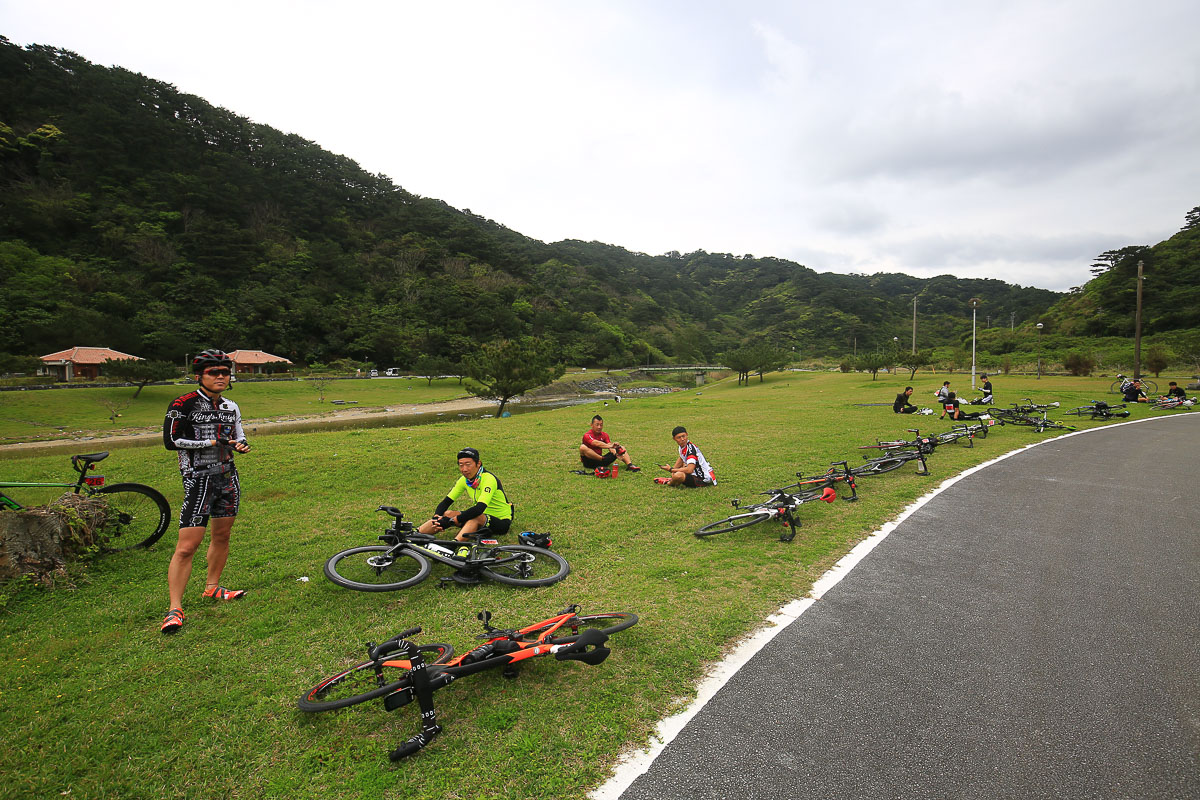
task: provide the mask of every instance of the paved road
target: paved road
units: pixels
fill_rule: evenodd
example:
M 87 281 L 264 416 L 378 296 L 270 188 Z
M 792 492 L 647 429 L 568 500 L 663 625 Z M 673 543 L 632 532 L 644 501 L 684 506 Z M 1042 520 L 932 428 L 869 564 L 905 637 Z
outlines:
M 622 795 L 623 800 L 739 798 L 1200 798 L 1200 500 L 1195 475 L 1200 449 L 1200 413 L 1185 417 L 1114 427 L 1037 446 L 964 478 L 900 524 L 858 567 L 750 661 Z M 1141 516 L 1136 523 L 1117 522 L 1129 511 Z

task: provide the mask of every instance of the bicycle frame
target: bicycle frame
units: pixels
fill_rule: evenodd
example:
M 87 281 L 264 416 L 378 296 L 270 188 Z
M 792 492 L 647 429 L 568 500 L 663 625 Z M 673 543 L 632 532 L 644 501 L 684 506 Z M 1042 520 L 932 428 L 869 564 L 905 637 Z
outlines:
M 805 479 L 801 472 L 797 472 L 796 476 L 801 481 L 784 488 L 788 489 L 799 488 L 809 491 L 814 491 L 828 487 L 836 490 L 838 483 L 844 482 L 850 488 L 851 496 L 843 498 L 849 502 L 856 502 L 857 498 L 855 475 L 851 472 L 847 461 L 831 462 L 829 469 L 822 475 Z M 837 467 L 842 467 L 841 471 L 837 471 Z
M 391 507 L 381 506 L 380 508 L 393 516 L 393 525 L 378 539 L 391 546 L 384 557 L 393 559 L 399 554 L 408 549 L 419 551 L 423 556 L 466 573 L 468 577 L 478 573 L 480 567 L 498 566 L 521 560 L 521 556 L 516 554 L 503 557 L 477 556 L 477 549 L 499 545 L 499 540 L 482 537 L 488 530 L 483 528 L 475 534 L 476 538 L 474 542 L 465 542 L 452 539 L 438 539 L 432 534 L 424 534 L 417 532 L 413 523 L 403 521 L 399 511 Z M 455 555 L 465 545 L 471 550 L 466 557 Z M 455 580 L 454 576 L 440 579 L 443 583 L 448 580 Z M 439 547 L 450 552 L 444 553 L 434 548 Z
M 71 456 L 72 467 L 79 475 L 74 483 L 58 482 L 22 482 L 0 481 L 0 508 L 11 510 L 22 510 L 26 507 L 17 500 L 4 493 L 2 489 L 47 488 L 71 489 L 75 494 L 85 492 L 90 495 L 95 493 L 96 489 L 104 485 L 105 479 L 103 475 L 88 476 L 87 471 L 96 469 L 96 463 L 106 457 L 108 452 L 94 454 L 76 455 Z

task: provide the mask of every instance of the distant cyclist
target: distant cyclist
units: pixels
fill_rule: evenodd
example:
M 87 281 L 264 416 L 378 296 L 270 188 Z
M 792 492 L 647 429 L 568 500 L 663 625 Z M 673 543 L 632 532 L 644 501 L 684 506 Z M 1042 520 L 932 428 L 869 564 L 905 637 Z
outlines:
M 1143 388 L 1142 383 L 1139 379 L 1135 379 L 1122 384 L 1122 393 L 1124 402 L 1129 403 L 1148 403 L 1149 401 L 1146 393 Z
M 465 447 L 458 452 L 457 458 L 460 477 L 447 495 L 437 506 L 431 518 L 419 527 L 419 533 L 433 534 L 458 527 L 457 541 L 469 541 L 470 536 L 486 526 L 493 535 L 502 535 L 509 531 L 514 513 L 514 507 L 508 500 L 500 480 L 492 473 L 483 467 L 479 451 L 471 447 Z M 459 511 L 449 510 L 456 500 L 465 495 L 474 504 Z
M 588 469 L 605 468 L 618 460 L 622 461 L 631 472 L 638 472 L 642 468 L 632 463 L 631 457 L 621 444 L 611 440 L 608 434 L 603 431 L 604 421 L 600 415 L 595 415 L 592 419 L 588 430 L 583 434 L 582 443 L 579 448 L 580 458 L 584 467 Z M 605 455 L 604 450 L 610 451 Z
M 670 478 L 664 477 L 656 478 L 655 483 L 673 486 L 684 486 L 696 488 L 716 485 L 715 472 L 697 447 L 690 441 L 686 428 L 679 426 L 672 431 L 672 436 L 679 448 L 678 456 L 674 465 L 660 464 L 660 468 L 671 473 Z
M 903 392 L 897 394 L 893 404 L 893 412 L 899 414 L 909 414 L 917 412 L 918 408 L 914 405 L 910 404 L 909 400 L 914 390 L 912 386 L 906 386 Z
M 1168 390 L 1166 396 L 1170 398 L 1176 398 L 1180 400 L 1185 400 L 1187 399 L 1185 391 L 1183 388 L 1178 386 L 1177 382 L 1171 380 L 1168 385 Z
M 168 450 L 178 451 L 178 463 L 183 483 L 184 496 L 180 511 L 179 538 L 168 569 L 169 610 L 161 626 L 162 633 L 176 633 L 185 622 L 182 607 L 183 594 L 191 573 L 194 555 L 202 542 L 210 519 L 213 525 L 207 556 L 207 577 L 203 597 L 218 600 L 234 600 L 244 596 L 246 591 L 225 589 L 218 583 L 228 558 L 231 530 L 240 506 L 240 482 L 233 458 L 235 453 L 248 453 L 250 448 L 245 439 L 238 405 L 221 395 L 230 385 L 233 361 L 221 350 L 207 349 L 193 358 L 193 368 L 198 384 L 197 389 L 175 399 L 170 405 L 164 422 L 163 443 Z
M 975 405 L 993 405 L 994 401 L 992 384 L 987 373 L 983 373 L 981 376 L 983 382 L 980 387 L 981 397 L 970 400 L 970 404 Z

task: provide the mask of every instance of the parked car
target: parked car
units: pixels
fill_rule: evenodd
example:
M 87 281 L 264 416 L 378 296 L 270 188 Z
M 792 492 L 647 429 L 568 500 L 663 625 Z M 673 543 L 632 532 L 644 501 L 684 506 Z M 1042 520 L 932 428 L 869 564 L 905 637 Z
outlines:
M 373 378 L 378 377 L 378 370 L 374 369 L 372 369 L 371 371 L 370 369 L 369 377 Z
M 385 376 L 392 377 L 396 377 L 400 376 L 401 372 L 400 368 L 388 368 L 385 372 Z

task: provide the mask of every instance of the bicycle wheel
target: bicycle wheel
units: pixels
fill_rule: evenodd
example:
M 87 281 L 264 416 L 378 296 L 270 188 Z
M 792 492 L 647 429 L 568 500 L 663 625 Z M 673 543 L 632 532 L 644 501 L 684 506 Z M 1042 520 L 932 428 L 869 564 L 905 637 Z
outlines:
M 703 537 L 738 530 L 770 519 L 774 516 L 771 512 L 764 510 L 757 510 L 734 515 L 718 522 L 707 525 L 696 531 L 694 536 Z
M 1118 394 L 1121 392 L 1121 388 L 1123 381 L 1119 380 L 1114 380 L 1110 385 L 1108 392 L 1114 394 Z
M 1158 391 L 1158 385 L 1155 381 L 1143 378 L 1141 380 L 1143 390 L 1145 391 L 1147 395 L 1155 395 Z
M 638 622 L 638 616 L 632 613 L 622 612 L 609 612 L 593 614 L 577 614 L 560 627 L 546 640 L 552 644 L 566 644 L 574 642 L 585 630 L 596 629 L 607 636 L 629 628 Z M 523 630 L 517 637 L 517 641 L 530 642 L 535 640 L 553 623 L 547 622 Z
M 858 477 L 882 474 L 899 468 L 912 459 L 899 457 L 872 459 L 862 465 L 851 469 L 852 474 Z
M 376 661 L 366 661 L 322 681 L 304 693 L 298 700 L 300 710 L 308 712 L 319 712 L 339 709 L 383 696 L 403 687 L 409 681 L 410 661 L 401 658 L 385 659 L 379 664 L 380 675 L 375 674 Z M 416 647 L 428 664 L 439 664 L 448 660 L 453 654 L 453 647 L 445 644 L 427 644 Z
M 562 580 L 569 574 L 570 568 L 565 558 L 555 552 L 542 548 L 519 545 L 501 545 L 490 549 L 488 555 L 504 562 L 480 567 L 480 572 L 489 578 L 505 584 L 528 587 L 546 586 Z
M 168 502 L 162 494 L 150 487 L 133 483 L 119 483 L 100 488 L 95 494 L 104 495 L 109 511 L 102 529 L 103 545 L 108 550 L 117 551 L 149 547 L 165 533 L 170 522 L 171 512 Z
M 373 545 L 348 549 L 331 557 L 324 566 L 324 572 L 327 578 L 340 586 L 361 591 L 386 591 L 407 588 L 417 584 L 427 577 L 431 568 L 429 561 L 422 556 L 407 549 L 391 556 L 387 555 L 393 548 L 382 545 Z

